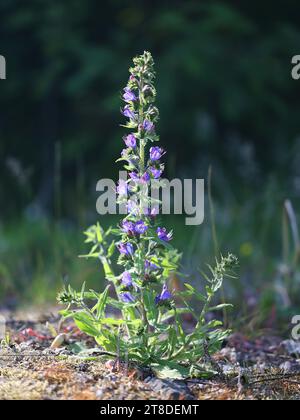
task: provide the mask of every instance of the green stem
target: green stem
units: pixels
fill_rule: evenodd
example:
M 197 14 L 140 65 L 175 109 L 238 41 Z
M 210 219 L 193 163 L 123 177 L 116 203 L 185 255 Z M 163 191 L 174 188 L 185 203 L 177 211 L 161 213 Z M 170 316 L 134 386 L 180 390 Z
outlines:
M 142 125 L 144 118 L 144 107 L 143 102 L 144 104 L 143 89 L 144 85 L 143 76 L 141 72 L 140 77 L 140 83 L 139 90 L 140 88 L 139 99 L 139 110 L 138 127 L 138 131 L 140 140 L 139 149 L 139 158 L 140 156 L 139 166 L 140 176 L 143 176 L 145 169 L 145 147 L 146 145 L 144 140 L 142 137 L 143 133 L 142 132 Z M 147 312 L 145 306 L 144 295 L 142 290 L 141 299 L 141 307 L 144 325 L 148 334 L 150 328 L 149 319 L 148 321 Z M 141 262 L 146 259 L 143 240 L 141 240 L 139 245 Z M 142 218 L 144 208 L 143 191 L 140 191 L 139 203 L 140 205 L 140 214 Z M 146 339 L 144 344 L 148 346 L 148 339 Z

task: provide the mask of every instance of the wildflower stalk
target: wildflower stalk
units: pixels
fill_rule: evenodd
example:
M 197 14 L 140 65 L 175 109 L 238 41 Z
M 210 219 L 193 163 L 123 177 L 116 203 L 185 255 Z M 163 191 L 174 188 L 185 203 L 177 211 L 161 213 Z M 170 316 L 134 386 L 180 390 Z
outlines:
M 201 295 L 192 285 L 185 284 L 187 290 L 178 292 L 170 290 L 169 281 L 170 275 L 177 272 L 181 255 L 171 246 L 172 234 L 157 223 L 158 203 L 149 196 L 149 186 L 159 188 L 164 166 L 161 160 L 165 152 L 161 147 L 151 145 L 159 140 L 156 129 L 159 113 L 154 104 L 156 96 L 154 84 L 155 73 L 153 69 L 154 63 L 150 52 L 145 52 L 140 56 L 134 58 L 129 80 L 122 97 L 125 103 L 121 113 L 127 119 L 123 127 L 131 131 L 122 138 L 126 146 L 118 160 L 124 162 L 124 166 L 130 177 L 126 180 L 120 180 L 117 187 L 118 202 L 127 206 L 127 214 L 116 229 L 109 229 L 105 233 L 99 224 L 92 227 L 85 233 L 92 248 L 86 258 L 99 258 L 103 266 L 106 279 L 114 284 L 117 298 L 109 296 L 109 286 L 101 293 L 86 291 L 84 287 L 79 294 L 69 287 L 60 294 L 59 301 L 68 305 L 66 310 L 62 311 L 63 316 L 72 318 L 81 330 L 94 337 L 99 346 L 109 354 L 116 354 L 122 358 L 148 365 L 155 369 L 165 363 L 172 362 L 172 370 L 176 361 L 179 370 L 188 363 L 193 366 L 208 352 L 217 351 L 227 333 L 217 328 L 221 322 L 215 321 L 206 322 L 206 314 L 211 311 L 212 299 L 221 287 L 226 270 L 234 263 L 233 257 L 222 258 L 211 271 L 211 278 L 207 278 L 206 296 Z M 198 322 L 193 332 L 187 335 L 184 331 L 181 315 L 189 312 Z M 192 307 L 190 299 L 200 299 L 203 308 L 199 316 Z M 110 318 L 105 311 L 108 306 L 120 311 L 122 318 Z M 120 274 L 116 274 L 112 262 L 122 268 Z M 175 305 L 176 294 L 182 307 Z M 96 300 L 95 305 L 90 308 L 88 302 Z M 224 309 L 223 304 L 213 310 Z M 119 254 L 113 262 L 116 249 Z M 116 237 L 115 241 L 110 240 L 112 235 Z
M 144 120 L 144 105 L 143 107 L 144 97 L 143 92 L 144 82 L 142 72 L 140 75 L 139 102 L 140 100 L 139 111 L 139 129 L 140 143 L 140 173 L 143 174 L 145 169 L 145 145 L 144 140 L 142 137 L 142 131 L 141 127 Z M 142 290 L 141 306 L 142 306 L 143 321 L 146 328 L 146 332 L 149 333 L 150 325 L 147 317 L 147 313 L 145 308 L 144 293 Z M 140 250 L 142 257 L 143 261 L 145 257 L 144 252 L 144 244 L 143 240 L 140 244 Z M 143 213 L 143 207 L 144 203 L 142 198 L 140 198 L 140 210 L 141 216 Z M 148 339 L 146 335 L 145 344 L 148 347 Z

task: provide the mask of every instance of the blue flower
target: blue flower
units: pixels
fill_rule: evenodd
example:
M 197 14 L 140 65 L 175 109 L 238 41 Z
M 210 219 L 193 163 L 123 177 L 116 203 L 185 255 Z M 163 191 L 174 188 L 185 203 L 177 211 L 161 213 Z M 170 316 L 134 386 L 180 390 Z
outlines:
M 157 270 L 160 268 L 157 265 L 148 260 L 146 260 L 144 265 L 145 267 L 145 269 L 153 270 Z
M 134 112 L 129 105 L 126 105 L 122 111 L 122 114 L 126 117 L 132 120 L 135 120 L 136 116 Z
M 148 172 L 145 172 L 141 178 L 141 182 L 144 183 L 148 183 L 150 180 L 150 176 Z
M 124 292 L 126 293 L 121 293 L 120 296 L 123 301 L 123 302 L 128 303 L 133 303 L 135 302 L 135 298 L 133 296 L 130 292 Z
M 167 228 L 163 228 L 159 227 L 157 229 L 157 233 L 158 237 L 160 240 L 168 242 L 169 241 L 172 239 L 173 235 L 170 231 L 169 234 L 166 229 Z
M 127 102 L 132 102 L 137 100 L 137 98 L 135 94 L 131 90 L 129 87 L 125 87 L 124 90 L 123 99 Z
M 130 134 L 124 137 L 124 141 L 127 147 L 131 148 L 135 148 L 136 146 L 136 139 L 134 135 L 132 134 Z
M 118 246 L 118 247 L 120 254 L 128 256 L 132 256 L 134 252 L 134 250 L 133 245 L 129 242 L 125 243 L 120 243 Z
M 161 176 L 163 171 L 160 169 L 154 168 L 154 167 L 150 169 L 151 172 L 154 178 L 155 179 L 159 179 Z
M 125 233 L 130 234 L 132 235 L 134 232 L 135 227 L 133 222 L 126 220 L 125 219 L 122 223 L 122 229 Z
M 145 131 L 150 132 L 154 130 L 154 124 L 149 120 L 144 120 L 144 123 L 143 121 L 142 127 Z
M 131 287 L 133 284 L 131 274 L 127 271 L 125 271 L 122 275 L 122 285 L 123 285 L 127 287 Z
M 156 296 L 155 300 L 155 304 L 161 304 L 166 302 L 167 301 L 171 300 L 173 297 L 168 288 L 166 284 L 164 284 L 161 294 Z
M 155 147 L 151 147 L 150 150 L 150 158 L 152 161 L 156 161 L 160 159 L 165 153 L 163 149 L 157 146 Z
M 135 172 L 131 172 L 130 171 L 129 176 L 132 180 L 137 182 L 139 181 L 139 177 L 137 173 Z
M 143 220 L 141 220 L 135 223 L 135 227 L 134 228 L 136 233 L 139 234 L 143 234 L 148 230 L 148 226 L 145 224 Z

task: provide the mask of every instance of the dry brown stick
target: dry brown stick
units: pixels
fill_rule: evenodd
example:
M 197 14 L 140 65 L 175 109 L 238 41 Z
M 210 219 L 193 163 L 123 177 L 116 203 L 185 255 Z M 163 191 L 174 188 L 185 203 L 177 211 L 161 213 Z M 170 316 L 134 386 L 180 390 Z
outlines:
M 300 376 L 300 372 L 297 373 L 292 374 L 288 374 L 276 375 L 269 377 L 268 377 L 252 382 L 251 381 L 248 385 L 250 386 L 261 383 L 274 381 L 279 380 L 286 380 Z

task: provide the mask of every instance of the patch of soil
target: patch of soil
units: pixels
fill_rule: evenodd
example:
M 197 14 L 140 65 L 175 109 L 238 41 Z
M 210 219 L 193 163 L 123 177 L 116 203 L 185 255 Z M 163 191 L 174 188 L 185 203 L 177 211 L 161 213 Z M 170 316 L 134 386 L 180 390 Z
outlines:
M 135 366 L 125 366 L 117 360 L 110 360 L 106 357 L 92 352 L 89 357 L 79 357 L 76 353 L 83 348 L 87 349 L 95 347 L 93 340 L 83 334 L 71 323 L 61 325 L 59 317 L 55 315 L 41 316 L 39 312 L 6 314 L 8 335 L 0 347 L 0 400 L 64 400 L 187 400 L 248 400 L 275 399 L 296 400 L 300 399 L 300 357 L 297 353 L 300 344 L 289 340 L 283 341 L 277 337 L 266 336 L 252 340 L 240 334 L 232 335 L 221 352 L 215 355 L 212 361 L 213 367 L 217 367 L 219 374 L 211 379 L 190 379 L 183 381 L 162 380 L 154 377 L 151 371 L 140 370 Z M 53 342 L 56 334 L 60 334 L 54 346 Z

